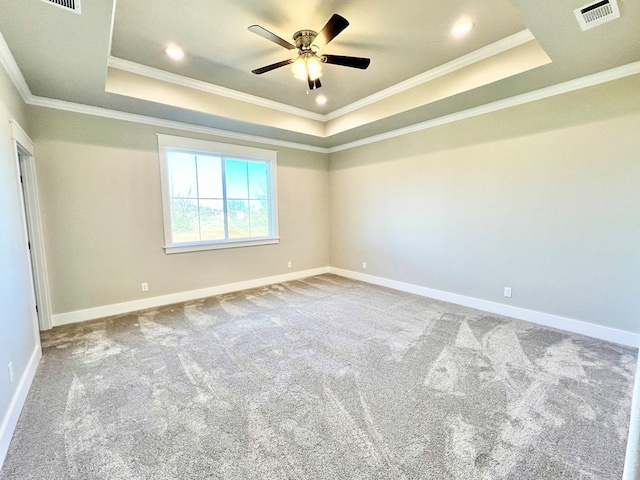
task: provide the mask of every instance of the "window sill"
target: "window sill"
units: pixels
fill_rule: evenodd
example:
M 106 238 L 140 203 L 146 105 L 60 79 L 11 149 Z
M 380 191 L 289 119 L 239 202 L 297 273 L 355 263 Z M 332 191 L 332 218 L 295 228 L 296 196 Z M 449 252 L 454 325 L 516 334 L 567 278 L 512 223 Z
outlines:
M 205 243 L 183 244 L 179 244 L 172 246 L 165 246 L 164 249 L 166 254 L 172 254 L 198 251 L 224 249 L 246 247 L 277 244 L 281 241 L 279 237 L 272 237 L 272 238 L 229 241 Z

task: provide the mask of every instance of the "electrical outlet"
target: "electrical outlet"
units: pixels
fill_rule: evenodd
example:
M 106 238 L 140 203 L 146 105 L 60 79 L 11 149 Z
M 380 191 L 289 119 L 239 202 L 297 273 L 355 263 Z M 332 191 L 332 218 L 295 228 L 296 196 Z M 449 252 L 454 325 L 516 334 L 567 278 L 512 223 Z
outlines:
M 148 292 L 149 290 L 149 286 L 147 282 L 141 284 L 141 291 L 144 292 Z
M 505 287 L 504 290 L 504 296 L 507 297 L 511 298 L 512 296 L 512 291 L 511 287 Z
M 8 365 L 8 370 L 10 383 L 13 383 L 14 377 L 13 365 L 11 361 Z
M 292 262 L 290 261 L 288 262 L 287 263 L 287 268 L 292 268 Z
M 362 262 L 362 268 L 365 269 L 367 268 L 367 264 L 366 262 Z

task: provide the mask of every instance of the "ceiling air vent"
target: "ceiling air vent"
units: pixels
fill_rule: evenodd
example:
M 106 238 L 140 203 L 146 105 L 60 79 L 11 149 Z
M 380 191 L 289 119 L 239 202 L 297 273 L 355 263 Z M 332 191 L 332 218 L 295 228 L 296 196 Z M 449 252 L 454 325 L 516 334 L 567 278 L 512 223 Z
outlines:
M 79 14 L 81 13 L 80 8 L 80 0 L 41 0 L 44 2 L 56 6 L 60 7 L 73 12 Z
M 604 0 L 589 4 L 575 10 L 573 10 L 583 31 L 600 25 L 620 17 L 620 13 L 617 2 L 616 0 Z

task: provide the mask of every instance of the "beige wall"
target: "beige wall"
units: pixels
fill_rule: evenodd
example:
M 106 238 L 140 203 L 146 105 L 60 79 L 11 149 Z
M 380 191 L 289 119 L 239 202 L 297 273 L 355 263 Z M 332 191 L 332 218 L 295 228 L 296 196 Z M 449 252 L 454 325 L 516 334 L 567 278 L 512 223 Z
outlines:
M 640 81 L 630 78 L 573 93 L 333 154 L 330 164 L 331 265 L 399 281 L 623 329 L 640 333 L 640 113 Z M 513 287 L 513 298 L 504 298 L 503 287 Z M 366 273 L 362 269 L 363 260 L 368 263 Z
M 270 147 L 279 151 L 277 172 L 280 244 L 263 246 L 166 255 L 162 247 L 164 243 L 158 153 L 155 133 L 189 136 L 231 143 L 242 143 L 235 140 L 191 134 L 138 124 L 30 106 L 29 113 L 35 149 L 50 281 L 53 313 L 58 314 L 149 297 L 181 292 L 326 266 L 329 262 L 328 245 L 328 155 L 286 148 Z M 150 291 L 145 294 L 140 291 L 141 282 L 149 282 Z M 287 261 L 293 261 L 293 269 L 287 269 Z M 270 146 L 246 144 L 263 148 Z
M 4 424 L 5 419 L 9 413 L 9 406 L 26 371 L 30 358 L 38 344 L 34 322 L 33 297 L 32 282 L 29 269 L 28 254 L 19 177 L 9 119 L 17 120 L 25 128 L 25 107 L 21 98 L 10 82 L 4 70 L 0 66 L 0 267 L 0 427 Z M 0 466 L 3 459 L 6 438 L 0 438 Z M 14 382 L 10 383 L 7 366 L 12 361 L 14 372 Z
M 280 148 L 278 178 L 281 241 L 280 245 L 169 255 L 164 254 L 156 132 L 183 135 L 187 133 L 31 106 L 28 111 L 36 152 L 54 314 L 287 273 L 286 261 L 294 261 L 294 271 L 326 266 L 362 271 L 361 262 L 368 262 L 367 274 L 637 332 L 640 307 L 636 293 L 640 284 L 640 257 L 636 247 L 640 238 L 639 196 L 640 164 L 640 75 L 598 86 L 330 155 L 330 171 L 327 155 Z M 505 285 L 514 288 L 511 300 L 502 295 Z M 150 293 L 140 293 L 140 282 L 150 283 Z M 195 136 L 226 142 L 224 138 Z

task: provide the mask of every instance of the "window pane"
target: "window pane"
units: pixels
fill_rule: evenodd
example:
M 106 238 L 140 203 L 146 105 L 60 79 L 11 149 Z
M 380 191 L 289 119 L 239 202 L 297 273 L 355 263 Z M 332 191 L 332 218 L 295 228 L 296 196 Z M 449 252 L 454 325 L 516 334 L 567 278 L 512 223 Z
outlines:
M 258 245 L 276 243 L 277 226 L 274 199 L 275 193 L 271 189 L 275 181 L 277 158 L 273 151 L 174 136 L 158 134 L 158 145 L 161 157 L 163 213 L 166 253 L 172 253 L 232 247 L 242 245 Z
M 197 198 L 196 171 L 196 159 L 195 155 L 181 152 L 169 151 L 167 154 L 167 162 L 170 186 L 170 197 L 193 198 Z
M 239 160 L 225 160 L 226 178 L 226 190 L 227 198 L 232 199 L 248 199 L 248 189 L 247 166 L 247 162 Z
M 221 158 L 219 157 L 204 155 L 197 155 L 197 164 L 198 188 L 199 198 L 218 199 L 223 199 L 222 177 L 221 166 Z
M 268 173 L 267 164 L 263 162 L 248 162 L 249 190 L 249 199 L 261 199 L 268 198 Z
M 223 200 L 200 200 L 200 218 L 201 240 L 221 240 L 225 239 L 224 217 Z
M 269 236 L 269 204 L 268 200 L 250 200 L 250 217 L 251 237 L 264 237 Z
M 251 235 L 250 231 L 249 202 L 244 200 L 228 200 L 227 204 L 229 232 L 229 238 L 249 238 Z
M 171 200 L 172 230 L 172 236 L 173 242 L 192 242 L 200 240 L 198 214 L 198 207 L 197 200 L 179 198 Z

